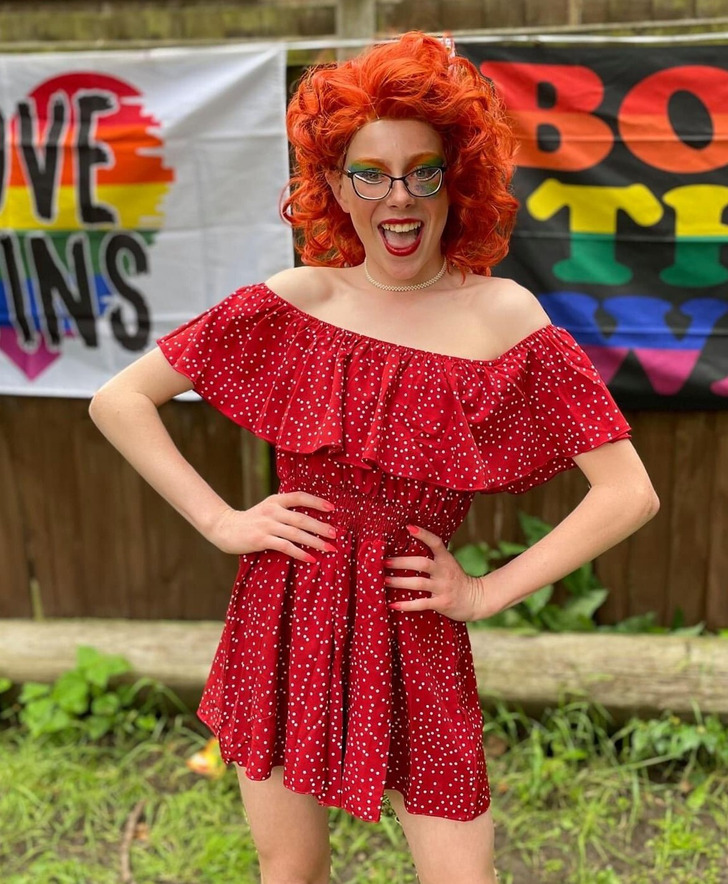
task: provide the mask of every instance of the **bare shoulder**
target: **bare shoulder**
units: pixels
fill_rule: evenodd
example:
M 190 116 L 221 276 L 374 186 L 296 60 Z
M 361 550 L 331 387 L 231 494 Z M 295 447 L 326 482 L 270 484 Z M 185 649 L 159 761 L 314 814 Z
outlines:
M 474 288 L 473 306 L 490 331 L 498 340 L 502 349 L 507 350 L 540 328 L 551 324 L 551 319 L 532 292 L 511 279 L 494 277 L 477 277 Z
M 287 269 L 276 274 L 266 280 L 265 285 L 278 295 L 301 309 L 308 311 L 323 303 L 329 299 L 334 288 L 336 275 L 341 272 L 334 268 L 301 266 Z

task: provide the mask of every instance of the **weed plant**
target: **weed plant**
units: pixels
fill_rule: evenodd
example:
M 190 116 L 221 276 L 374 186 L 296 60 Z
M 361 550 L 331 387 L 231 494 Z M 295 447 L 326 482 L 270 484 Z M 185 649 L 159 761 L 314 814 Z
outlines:
M 15 706 L 7 706 L 0 713 L 0 719 L 15 715 L 32 737 L 52 736 L 65 738 L 97 740 L 107 734 L 118 736 L 126 734 L 142 737 L 158 729 L 159 714 L 170 704 L 182 712 L 186 709 L 176 695 L 155 679 L 143 677 L 131 683 L 122 683 L 119 679 L 132 671 L 132 665 L 121 656 L 105 654 L 92 647 L 80 646 L 77 650 L 77 666 L 63 673 L 52 685 L 30 681 L 23 684 Z M 0 678 L 0 695 L 7 693 L 13 685 L 7 678 Z
M 688 722 L 667 714 L 653 721 L 632 720 L 618 728 L 605 710 L 574 699 L 533 718 L 520 709 L 495 702 L 484 715 L 484 738 L 494 799 L 500 884 L 687 884 L 728 882 L 728 865 L 722 843 L 728 823 L 728 734 L 718 718 L 697 714 Z M 22 702 L 6 704 L 0 729 L 0 829 L 0 863 L 3 884 L 115 884 L 120 880 L 123 834 L 134 807 L 145 802 L 126 853 L 137 884 L 253 884 L 259 880 L 255 851 L 239 798 L 236 775 L 230 768 L 220 780 L 202 779 L 187 768 L 185 760 L 204 746 L 209 735 L 190 713 L 157 714 L 152 731 L 112 726 L 93 740 L 82 722 L 95 714 L 91 707 L 76 715 L 78 726 L 32 735 L 33 716 L 21 721 Z M 416 878 L 401 828 L 386 800 L 380 825 L 364 823 L 337 809 L 329 811 L 334 884 L 415 884 Z M 116 719 L 123 721 L 126 714 L 119 706 Z M 117 690 L 110 679 L 104 693 Z
M 600 625 L 597 621 L 597 612 L 607 599 L 609 590 L 601 584 L 595 572 L 594 562 L 588 562 L 559 581 L 566 595 L 565 603 L 554 603 L 555 584 L 549 584 L 539 589 L 516 605 L 489 618 L 471 623 L 474 628 L 505 628 L 520 632 L 606 631 L 624 633 L 668 633 L 687 636 L 700 635 L 705 631 L 704 623 L 685 625 L 683 612 L 678 609 L 671 625 L 667 627 L 658 624 L 654 613 L 650 612 L 628 618 L 614 625 Z M 483 576 L 538 542 L 552 530 L 553 526 L 534 516 L 519 511 L 518 518 L 526 544 L 502 541 L 494 548 L 485 542 L 467 544 L 451 551 L 467 574 L 476 577 Z

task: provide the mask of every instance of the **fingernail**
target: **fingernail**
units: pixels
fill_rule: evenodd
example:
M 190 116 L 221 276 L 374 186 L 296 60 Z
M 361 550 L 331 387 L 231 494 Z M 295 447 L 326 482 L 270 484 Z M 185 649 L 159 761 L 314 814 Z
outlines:
M 415 534 L 419 533 L 419 528 L 415 526 L 410 525 L 406 525 L 407 529 L 410 533 Z
M 334 504 L 330 502 L 326 502 L 324 505 L 325 509 L 329 511 L 333 511 L 336 508 Z
M 388 607 L 394 610 L 400 610 L 400 609 L 396 603 L 388 603 Z
M 306 561 L 309 562 L 313 563 L 318 561 L 318 559 L 314 556 L 310 554 L 306 553 L 305 556 Z
M 338 548 L 330 544 L 325 544 L 325 550 L 328 551 L 336 551 L 337 549 Z

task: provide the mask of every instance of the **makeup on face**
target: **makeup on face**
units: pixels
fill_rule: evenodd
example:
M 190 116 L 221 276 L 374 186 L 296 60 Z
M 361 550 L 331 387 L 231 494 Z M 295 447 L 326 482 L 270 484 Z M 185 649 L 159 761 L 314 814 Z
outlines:
M 386 177 L 380 181 L 367 181 L 365 177 L 352 182 L 357 196 L 372 201 L 386 199 L 402 178 L 420 170 L 444 168 L 444 160 L 436 153 L 429 152 L 413 156 L 406 164 L 401 175 L 393 175 L 395 182 Z M 423 226 L 422 221 L 415 218 L 396 218 L 382 221 L 379 226 L 386 250 L 394 256 L 405 257 L 415 252 L 418 247 Z M 382 173 L 386 176 L 391 174 L 387 163 L 378 158 L 361 158 L 349 164 L 347 171 L 351 173 Z M 413 192 L 413 184 L 402 182 L 410 196 L 417 200 L 430 198 L 435 195 L 419 195 Z
M 444 182 L 445 171 L 429 176 L 427 170 L 445 169 L 446 165 L 440 135 L 424 121 L 382 119 L 366 124 L 354 136 L 342 164 L 343 175 L 340 182 L 340 203 L 349 215 L 366 253 L 369 269 L 377 279 L 401 282 L 430 278 L 442 265 L 441 238 L 447 218 L 449 202 Z M 413 189 L 408 191 L 403 178 L 423 168 L 422 179 L 412 177 L 407 183 Z M 354 174 L 372 172 L 369 177 L 363 174 L 354 180 Z M 428 187 L 434 188 L 434 193 L 426 193 Z

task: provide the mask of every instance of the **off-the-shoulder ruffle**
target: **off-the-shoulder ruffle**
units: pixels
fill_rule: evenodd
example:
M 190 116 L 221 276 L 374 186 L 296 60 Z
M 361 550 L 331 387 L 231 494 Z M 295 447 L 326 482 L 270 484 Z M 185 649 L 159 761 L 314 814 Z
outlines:
M 419 480 L 462 491 L 521 493 L 574 466 L 573 457 L 607 442 L 630 437 L 630 428 L 590 360 L 566 329 L 550 324 L 542 327 L 494 360 L 476 360 L 440 354 L 387 342 L 335 326 L 305 313 L 261 283 L 239 289 L 216 306 L 160 339 L 158 344 L 172 366 L 191 380 L 197 393 L 233 421 L 282 450 L 306 454 L 326 447 L 333 458 L 366 468 L 377 467 L 390 474 Z

